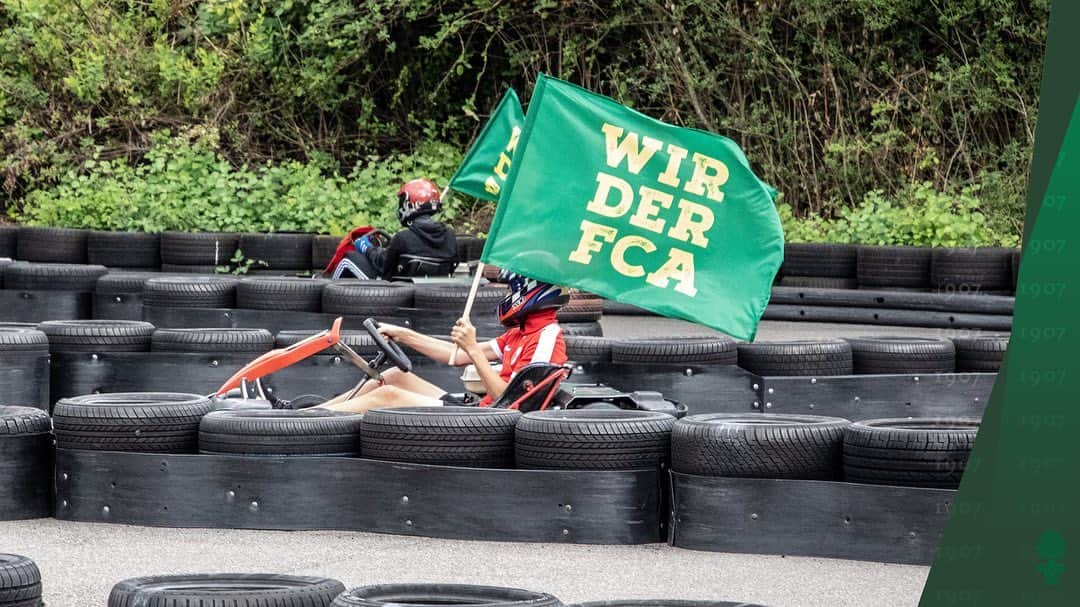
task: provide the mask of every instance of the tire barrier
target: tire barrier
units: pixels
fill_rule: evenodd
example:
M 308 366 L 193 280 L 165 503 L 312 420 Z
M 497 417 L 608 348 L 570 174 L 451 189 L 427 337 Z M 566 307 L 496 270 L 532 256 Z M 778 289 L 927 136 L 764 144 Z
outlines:
M 0 257 L 14 259 L 16 258 L 17 242 L 18 234 L 20 230 L 18 226 L 8 225 L 0 225 Z
M 482 468 L 513 468 L 515 461 L 514 449 L 515 429 L 521 415 L 518 411 L 490 408 L 433 406 L 429 407 L 405 407 L 373 410 L 366 413 L 360 423 L 361 451 L 366 458 L 390 461 Z
M 901 310 L 880 308 L 809 306 L 774 304 L 769 304 L 766 309 L 762 318 L 766 320 L 793 321 L 827 323 L 848 323 L 874 325 L 953 329 L 972 329 L 996 331 L 1010 331 L 1012 326 L 1012 316 L 963 313 Z
M 654 598 L 635 599 L 631 598 L 626 601 L 595 601 L 588 603 L 578 603 L 569 607 L 766 607 L 755 603 L 736 603 L 729 601 L 672 601 L 672 599 Z
M 515 443 L 516 460 L 518 468 L 593 470 L 666 469 L 669 457 L 671 433 L 675 418 L 663 412 L 591 409 L 538 411 L 526 413 L 517 425 Z
M 389 283 L 378 281 L 336 281 L 326 286 L 322 293 L 321 309 L 327 313 L 354 316 L 369 316 L 396 315 L 399 309 L 412 307 L 414 288 L 411 284 Z
M 124 451 L 147 453 L 195 453 L 198 445 L 198 431 L 201 418 L 212 410 L 209 399 L 193 394 L 167 393 L 116 393 L 112 394 L 95 394 L 60 399 L 55 405 L 53 421 L 57 447 L 85 450 Z
M 238 248 L 245 261 L 251 263 L 250 268 L 257 271 L 267 270 L 306 271 L 312 268 L 312 249 L 313 235 L 305 233 L 245 233 L 240 235 Z
M 997 372 L 1003 362 L 1010 338 L 1008 334 L 961 336 L 952 339 L 956 349 L 957 370 L 963 372 Z
M 308 330 L 314 332 L 325 330 L 340 316 L 344 318 L 343 325 L 358 328 L 366 317 L 306 312 L 296 312 L 276 310 L 256 310 L 229 308 L 212 308 L 180 307 L 146 304 L 143 309 L 143 318 L 157 327 L 170 328 L 248 328 L 265 329 L 273 333 L 289 330 Z M 380 321 L 413 328 L 412 320 L 406 315 L 409 309 L 399 309 L 396 316 L 384 315 L 378 316 Z M 441 331 L 446 332 L 453 323 L 441 326 Z
M 926 566 L 932 563 L 955 494 L 955 490 L 806 480 L 709 477 L 673 472 L 671 478 L 672 504 L 670 542 L 672 546 L 695 550 L 850 559 Z
M 967 418 L 870 419 L 853 424 L 844 429 L 844 477 L 850 481 L 863 483 L 931 487 L 954 489 L 958 488 L 979 428 L 979 420 Z
M 160 235 L 156 233 L 96 231 L 88 233 L 86 244 L 88 263 L 121 268 L 151 268 L 156 269 L 161 266 Z
M 739 366 L 759 376 L 821 376 L 852 375 L 854 371 L 852 350 L 849 343 L 840 339 L 815 341 L 790 341 L 745 343 L 737 346 Z
M 177 266 L 207 266 L 214 267 L 230 263 L 235 254 L 240 237 L 234 233 L 184 232 L 164 232 L 161 236 L 161 258 L 164 270 L 165 264 Z
M 323 289 L 331 281 L 321 279 L 286 277 L 272 278 L 265 277 L 243 279 L 236 286 L 236 302 L 238 308 L 310 312 L 320 312 L 322 308 Z
M 173 308 L 235 308 L 237 279 L 228 277 L 207 276 L 205 277 L 165 277 L 148 279 L 143 286 L 143 298 L 145 306 L 167 306 Z
M 15 259 L 33 262 L 44 262 L 68 264 L 85 264 L 87 260 L 86 249 L 88 230 L 80 229 L 40 227 L 29 227 L 25 226 L 19 228 Z
M 563 607 L 563 602 L 549 594 L 511 588 L 452 584 L 392 584 L 361 587 L 348 590 L 337 597 L 332 607 L 393 607 L 404 605 L 419 607 L 429 606 L 434 607 L 449 605 L 467 605 L 479 607 Z
M 0 406 L 0 488 L 0 521 L 52 517 L 53 507 L 53 442 L 50 419 L 46 413 L 37 408 L 14 406 Z M 2 605 L 4 576 L 0 573 L 0 605 Z M 0 554 L 0 571 L 3 567 L 3 556 Z
M 748 414 L 710 414 L 689 416 L 675 422 L 672 432 L 672 471 L 707 476 L 821 480 L 835 480 L 839 478 L 844 429 L 851 423 L 846 419 L 806 415 Z
M 45 604 L 41 600 L 42 590 L 41 576 L 37 565 L 29 558 L 12 554 L 0 554 L 0 605 L 7 607 L 41 607 Z
M 216 411 L 203 417 L 199 425 L 198 438 L 199 452 L 205 454 L 268 455 L 291 456 L 332 456 L 347 457 L 360 455 L 362 416 L 319 409 L 299 410 L 236 410 Z
M 953 373 L 956 369 L 955 345 L 950 340 L 934 338 L 918 337 L 880 336 L 882 337 L 862 337 L 845 339 L 851 344 L 855 372 L 859 374 L 912 374 L 925 373 L 934 374 Z
M 92 294 L 87 292 L 40 290 L 17 290 L 5 289 L 0 291 L 0 307 L 3 311 L 2 319 L 6 322 L 17 322 L 36 323 L 48 320 L 65 319 L 86 319 L 92 317 Z
M 884 290 L 895 288 L 912 289 L 930 289 L 930 270 L 932 249 L 920 247 L 898 246 L 858 246 L 857 251 L 857 280 L 860 287 L 869 287 Z
M 861 290 L 843 291 L 832 289 L 773 287 L 769 305 L 791 305 L 807 307 L 818 306 L 840 308 L 866 308 L 944 312 L 971 314 L 1013 316 L 1015 298 L 1009 296 L 989 295 L 977 297 L 965 297 L 947 293 L 915 292 L 880 290 Z
M 37 327 L 48 337 L 50 352 L 144 352 L 150 350 L 151 338 L 155 328 L 152 324 L 140 321 L 68 320 L 43 321 Z
M 456 539 L 602 544 L 642 544 L 662 541 L 661 474 L 656 469 L 607 471 L 479 469 L 333 457 L 220 456 L 73 450 L 57 449 L 57 519 L 155 526 L 292 530 L 317 529 L 349 530 Z M 363 487 L 363 499 L 356 499 L 357 487 Z
M 193 329 L 158 329 L 153 332 L 151 339 L 151 350 L 157 352 L 235 353 L 245 353 L 252 355 L 264 353 L 274 348 L 275 338 L 267 329 L 195 328 Z
M 330 578 L 273 574 L 188 574 L 139 577 L 121 581 L 114 585 L 108 598 L 107 607 L 139 607 L 147 604 L 156 607 L 189 607 L 193 605 L 211 605 L 215 607 L 246 607 L 255 605 L 281 607 L 327 607 L 346 589 L 341 582 Z
M 40 331 L 27 327 L 0 327 L 0 405 L 28 405 L 48 411 L 50 405 L 49 380 L 51 371 L 48 338 Z
M 997 292 L 1008 293 L 1012 288 L 1012 249 L 996 247 L 985 247 L 981 248 L 937 248 L 932 251 L 931 260 L 931 287 L 939 291 L 958 292 Z
M 856 275 L 857 255 L 855 245 L 804 243 L 787 243 L 785 247 L 784 260 L 780 274 L 784 277 L 822 277 L 840 279 L 854 279 Z

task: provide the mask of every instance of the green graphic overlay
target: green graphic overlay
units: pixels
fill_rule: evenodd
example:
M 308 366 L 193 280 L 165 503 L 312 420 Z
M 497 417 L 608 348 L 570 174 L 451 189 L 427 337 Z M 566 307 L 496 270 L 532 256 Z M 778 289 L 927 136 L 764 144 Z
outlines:
M 753 174 L 743 152 L 731 140 L 711 133 L 667 125 L 608 99 L 557 79 L 541 76 L 533 95 L 511 172 L 501 196 L 482 260 L 544 281 L 576 287 L 669 316 L 693 320 L 743 339 L 752 339 L 770 295 L 770 287 L 783 257 L 783 236 L 770 188 Z
M 448 184 L 452 189 L 474 197 L 494 202 L 498 200 L 502 189 L 509 174 L 514 153 L 518 143 L 524 121 L 524 117 L 519 100 L 514 90 L 510 88 L 500 101 L 456 172 Z
M 974 450 L 922 598 L 922 606 L 999 605 L 1080 605 L 1080 460 L 1080 357 L 1077 344 L 1080 337 L 1080 244 L 1073 236 L 1080 223 L 1080 109 L 1074 89 L 1072 114 L 1037 218 L 1025 246 L 1007 363 L 1000 372 Z

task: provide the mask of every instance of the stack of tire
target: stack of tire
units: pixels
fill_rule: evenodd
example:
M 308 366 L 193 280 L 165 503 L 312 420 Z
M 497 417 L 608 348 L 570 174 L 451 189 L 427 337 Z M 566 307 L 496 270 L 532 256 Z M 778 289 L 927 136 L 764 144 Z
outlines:
M 856 246 L 846 244 L 791 243 L 786 243 L 785 248 L 785 255 L 783 264 L 779 274 L 781 286 L 820 288 L 853 289 L 857 287 L 856 254 Z
M 956 347 L 952 341 L 942 338 L 901 336 L 867 336 L 868 337 L 845 338 L 851 347 L 853 358 L 853 370 L 855 374 L 931 374 L 954 373 L 957 369 Z
M 229 266 L 234 259 L 239 242 L 239 235 L 232 233 L 198 232 L 163 232 L 160 237 L 161 270 L 166 272 L 187 273 L 216 273 L 220 267 Z
M 49 406 L 49 341 L 44 333 L 36 329 L 36 325 L 23 326 L 7 324 L 0 326 L 0 366 L 5 372 L 0 375 L 0 405 L 28 405 L 47 410 Z
M 171 276 L 152 277 L 144 281 L 142 289 L 143 304 L 147 306 L 182 308 L 235 308 L 237 299 L 237 285 L 240 279 L 230 276 L 191 276 L 187 277 Z
M 1008 295 L 1015 290 L 1014 263 L 1015 250 L 998 247 L 980 247 L 978 248 L 942 248 L 934 249 L 931 254 L 930 277 L 931 288 L 937 292 L 964 295 Z
M 199 395 L 176 393 L 117 393 L 88 395 L 61 399 L 56 403 L 52 416 L 57 449 L 120 451 L 150 453 L 197 453 L 199 422 L 212 409 L 210 400 Z
M 55 318 L 88 318 L 92 313 L 92 308 L 82 299 L 54 301 L 45 298 L 38 300 L 38 292 L 43 291 L 54 292 L 58 291 L 79 294 L 89 294 L 93 292 L 98 278 L 106 273 L 107 269 L 100 265 L 72 265 L 64 263 L 53 263 L 18 261 L 5 263 L 3 267 L 3 285 L 6 290 L 21 292 L 20 297 L 31 305 L 23 314 L 22 318 L 29 320 L 43 320 Z
M 562 607 L 563 603 L 549 594 L 511 588 L 449 584 L 396 584 L 359 587 L 347 590 L 340 581 L 329 578 L 272 574 L 190 574 L 150 576 L 121 581 L 113 587 L 107 603 L 109 607 L 133 607 L 143 605 L 159 607 L 185 607 L 197 605 L 228 607 L 252 606 L 297 607 L 366 607 L 466 605 L 498 607 Z
M 710 337 L 682 337 L 615 340 L 610 343 L 611 361 L 616 364 L 628 364 L 643 365 L 664 369 L 680 369 L 734 365 L 738 364 L 738 351 L 736 342 L 727 336 L 718 335 Z M 580 344 L 575 343 L 575 348 Z
M 932 250 L 928 248 L 905 246 L 885 246 L 859 245 L 857 249 L 857 280 L 859 289 L 899 291 L 925 291 L 930 289 L 930 267 Z
M 970 453 L 979 424 L 978 420 L 962 418 L 890 419 L 869 420 L 852 423 L 844 419 L 820 416 L 760 414 L 711 414 L 688 416 L 675 423 L 672 433 L 672 470 L 682 473 L 703 476 L 814 480 L 843 480 L 856 483 L 945 488 L 957 488 Z
M 578 289 L 569 289 L 569 301 L 557 311 L 557 318 L 563 329 L 565 335 L 586 336 L 602 336 L 602 329 L 599 323 L 602 315 L 604 301 L 601 297 Z
M 328 314 L 358 317 L 390 317 L 402 315 L 401 308 L 411 308 L 414 304 L 414 285 L 407 283 L 396 283 L 381 281 L 333 281 L 326 285 L 322 292 L 320 305 L 323 312 Z
M 30 559 L 23 556 L 11 554 L 0 554 L 0 607 L 43 607 L 41 574 L 36 564 Z
M 253 274 L 271 274 L 286 275 L 310 272 L 313 267 L 313 249 L 314 235 L 305 233 L 277 232 L 279 233 L 244 233 L 239 236 L 238 248 L 243 266 L 247 268 L 247 272 Z
M 34 407 L 0 405 L 0 488 L 0 520 L 15 520 L 47 517 L 53 514 L 53 449 L 50 417 L 46 412 Z M 3 575 L 0 575 L 0 605 L 7 605 L 3 601 Z M 4 565 L 0 556 L 0 571 Z
M 311 247 L 312 269 L 315 273 L 325 270 L 328 265 L 332 260 L 342 237 L 322 234 L 317 234 L 312 236 Z

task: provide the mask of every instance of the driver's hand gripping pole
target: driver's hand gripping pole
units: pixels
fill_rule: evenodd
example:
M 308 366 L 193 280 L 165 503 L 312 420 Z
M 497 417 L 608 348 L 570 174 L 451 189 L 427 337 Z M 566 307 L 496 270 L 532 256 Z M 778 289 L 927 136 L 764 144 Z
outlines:
M 214 396 L 221 396 L 245 382 L 252 382 L 260 378 L 278 371 L 325 350 L 338 345 L 340 341 L 340 330 L 343 318 L 338 317 L 334 322 L 330 330 L 320 332 L 286 348 L 273 350 L 260 356 L 235 373 L 226 383 L 221 386 Z

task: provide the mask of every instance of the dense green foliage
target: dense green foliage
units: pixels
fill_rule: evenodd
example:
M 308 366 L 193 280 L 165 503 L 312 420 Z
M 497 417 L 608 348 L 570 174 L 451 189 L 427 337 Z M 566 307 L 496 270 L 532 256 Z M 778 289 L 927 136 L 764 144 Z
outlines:
M 292 231 L 344 233 L 355 225 L 373 225 L 385 229 L 397 228 L 395 195 L 402 174 L 428 174 L 445 183 L 461 158 L 456 149 L 445 144 L 427 143 L 415 153 L 365 157 L 352 172 L 342 175 L 330 159 L 305 163 L 290 160 L 277 164 L 234 168 L 213 150 L 212 143 L 203 138 L 170 138 L 162 132 L 139 165 L 131 166 L 123 159 L 108 160 L 90 159 L 83 163 L 88 170 L 81 174 L 71 170 L 56 187 L 31 192 L 18 219 L 33 225 L 54 225 L 112 230 Z M 449 204 L 443 215 L 451 221 L 458 219 L 457 207 Z
M 889 197 L 879 190 L 870 191 L 858 206 L 842 208 L 835 219 L 825 219 L 817 217 L 796 218 L 789 204 L 781 204 L 778 209 L 787 242 L 816 242 L 922 246 L 927 247 L 957 247 L 995 245 L 1018 246 L 1019 236 L 1013 231 L 1002 232 L 994 228 L 982 211 L 974 188 L 966 188 L 958 192 L 942 193 L 937 191 L 928 183 L 920 183 L 901 191 L 894 197 Z
M 759 174 L 783 192 L 795 215 L 834 218 L 878 189 L 902 207 L 900 194 L 925 181 L 938 191 L 955 192 L 976 184 L 980 209 L 995 231 L 1019 232 L 1034 125 L 1049 0 L 648 0 L 507 2 L 496 0 L 83 0 L 0 0 L 0 169 L 8 208 L 20 206 L 29 192 L 62 183 L 75 188 L 71 175 L 144 160 L 158 131 L 218 133 L 207 169 L 218 176 L 227 163 L 237 175 L 309 184 L 315 172 L 341 187 L 333 168 L 365 165 L 371 155 L 411 159 L 430 150 L 421 143 L 438 139 L 461 151 L 507 86 L 514 86 L 526 101 L 537 74 L 544 71 L 608 95 L 661 119 L 729 135 L 745 149 Z M 292 175 L 261 168 L 267 160 L 285 167 Z M 233 226 L 227 211 L 219 211 L 213 221 Z M 72 215 L 50 210 L 38 219 Z M 356 190 L 365 201 L 377 192 Z M 29 200 L 59 200 L 45 193 Z

